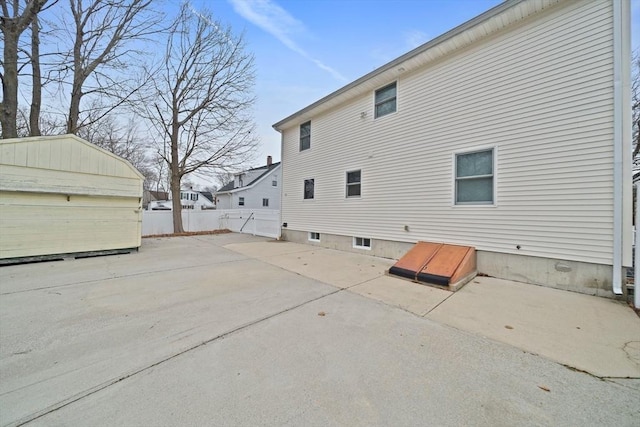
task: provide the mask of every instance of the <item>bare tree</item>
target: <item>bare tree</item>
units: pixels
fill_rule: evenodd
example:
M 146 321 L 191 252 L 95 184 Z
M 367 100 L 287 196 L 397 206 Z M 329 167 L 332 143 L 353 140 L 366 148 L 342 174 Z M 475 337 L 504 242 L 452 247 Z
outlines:
M 137 127 L 133 118 L 128 120 L 125 125 L 120 125 L 115 117 L 111 116 L 107 116 L 101 120 L 79 129 L 78 136 L 114 154 L 127 160 L 139 171 L 145 176 L 145 188 L 149 189 L 152 185 L 156 182 L 157 178 L 153 160 L 149 158 L 147 151 L 147 147 L 143 142 Z
M 187 4 L 183 4 L 167 39 L 165 56 L 160 71 L 151 78 L 156 101 L 148 105 L 147 113 L 155 127 L 162 135 L 163 145 L 157 150 L 169 166 L 172 200 L 174 232 L 182 232 L 181 205 L 179 197 L 181 180 L 185 175 L 212 172 L 219 169 L 236 168 L 252 157 L 257 142 L 252 133 L 254 125 L 249 113 L 254 101 L 252 93 L 254 79 L 253 56 L 245 52 L 243 38 L 234 36 L 229 28 L 224 29 L 208 12 L 198 13 Z
M 40 124 L 40 118 L 42 99 L 42 79 L 40 63 L 40 24 L 37 14 L 33 19 L 31 25 L 31 49 L 30 60 L 32 68 L 32 95 L 29 120 L 30 126 L 30 136 L 37 136 L 41 135 Z
M 139 44 L 149 36 L 158 32 L 162 16 L 151 8 L 153 0 L 69 0 L 72 23 L 66 23 L 63 18 L 61 31 L 74 43 L 68 52 L 60 54 L 60 81 L 70 83 L 69 107 L 66 132 L 77 134 L 81 128 L 102 119 L 130 100 L 143 84 L 141 77 L 143 72 L 137 69 L 140 64 L 140 57 L 144 55 Z M 88 105 L 82 106 L 86 97 L 90 98 Z
M 18 0 L 11 2 L 0 0 L 0 5 L 2 12 L 0 19 L 0 27 L 4 40 L 4 48 L 2 65 L 4 70 L 0 75 L 3 91 L 3 99 L 0 111 L 0 122 L 2 126 L 2 138 L 10 138 L 17 137 L 18 86 L 18 45 L 21 34 L 29 27 L 36 16 L 47 2 L 47 0 L 27 0 L 21 9 L 22 3 Z

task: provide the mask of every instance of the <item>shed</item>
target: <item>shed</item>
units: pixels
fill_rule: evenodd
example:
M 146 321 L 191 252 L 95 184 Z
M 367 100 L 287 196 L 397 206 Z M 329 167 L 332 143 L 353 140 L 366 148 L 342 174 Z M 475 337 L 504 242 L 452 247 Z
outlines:
M 52 136 L 8 139 L 0 141 L 0 263 L 9 263 L 20 260 L 44 259 L 63 254 L 92 254 L 138 248 L 141 244 L 141 204 L 144 177 L 127 161 L 74 135 Z

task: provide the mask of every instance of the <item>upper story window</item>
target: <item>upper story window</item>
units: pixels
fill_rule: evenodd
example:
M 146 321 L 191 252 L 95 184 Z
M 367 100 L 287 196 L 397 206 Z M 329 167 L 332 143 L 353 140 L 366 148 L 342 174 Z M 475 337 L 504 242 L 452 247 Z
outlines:
M 189 194 L 186 192 L 180 192 L 180 199 L 183 200 L 189 200 Z
M 314 199 L 314 179 L 305 179 L 304 182 L 304 199 Z
M 300 125 L 300 151 L 302 151 L 310 148 L 311 130 L 311 122 L 309 121 Z
M 494 149 L 490 149 L 480 151 L 465 153 L 460 153 L 455 155 L 455 204 L 493 204 L 494 200 Z
M 277 185 L 277 181 L 278 180 L 274 179 L 272 181 L 272 186 L 276 187 Z
M 190 200 L 195 201 L 199 200 L 198 199 L 198 196 L 200 196 L 196 193 L 191 193 L 190 196 Z
M 361 170 L 347 172 L 346 177 L 346 197 L 359 197 L 361 194 Z
M 239 197 L 238 201 L 238 205 L 240 206 L 244 206 L 245 205 L 245 201 L 244 197 Z
M 377 118 L 391 113 L 396 112 L 396 82 L 393 83 L 375 91 L 375 117 Z
M 262 206 L 264 207 L 268 207 L 269 205 L 269 199 L 267 198 L 263 198 L 262 201 Z

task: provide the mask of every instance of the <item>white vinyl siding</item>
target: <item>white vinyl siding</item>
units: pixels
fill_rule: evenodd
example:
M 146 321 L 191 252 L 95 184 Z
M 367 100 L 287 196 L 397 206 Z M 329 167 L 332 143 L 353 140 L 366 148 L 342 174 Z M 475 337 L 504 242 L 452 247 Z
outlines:
M 471 245 L 481 250 L 608 264 L 612 263 L 613 158 L 612 25 L 612 5 L 606 1 L 562 2 L 497 34 L 397 79 L 402 91 L 397 114 L 374 120 L 371 91 L 324 113 L 314 115 L 314 150 L 303 155 L 299 151 L 299 128 L 293 123 L 283 132 L 283 189 L 282 220 L 289 229 L 408 242 L 423 240 Z M 496 146 L 496 207 L 453 205 L 453 154 L 481 146 Z M 356 204 L 344 197 L 344 175 L 355 163 L 367 171 L 367 194 Z M 310 175 L 323 184 L 315 188 L 314 203 L 303 203 L 303 181 Z M 411 233 L 404 232 L 404 225 L 410 225 Z

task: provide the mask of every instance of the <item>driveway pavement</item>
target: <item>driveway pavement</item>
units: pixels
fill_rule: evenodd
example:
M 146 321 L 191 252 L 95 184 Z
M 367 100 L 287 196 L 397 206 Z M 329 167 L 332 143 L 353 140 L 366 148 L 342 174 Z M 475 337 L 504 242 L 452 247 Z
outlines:
M 483 425 L 636 425 L 640 415 L 640 383 L 639 358 L 640 321 L 630 309 L 613 301 L 487 278 L 478 279 L 454 294 L 384 276 L 390 260 L 235 234 L 162 239 L 144 239 L 140 253 L 0 268 L 0 425 L 324 425 Z M 549 313 L 560 311 L 560 317 L 547 318 Z

